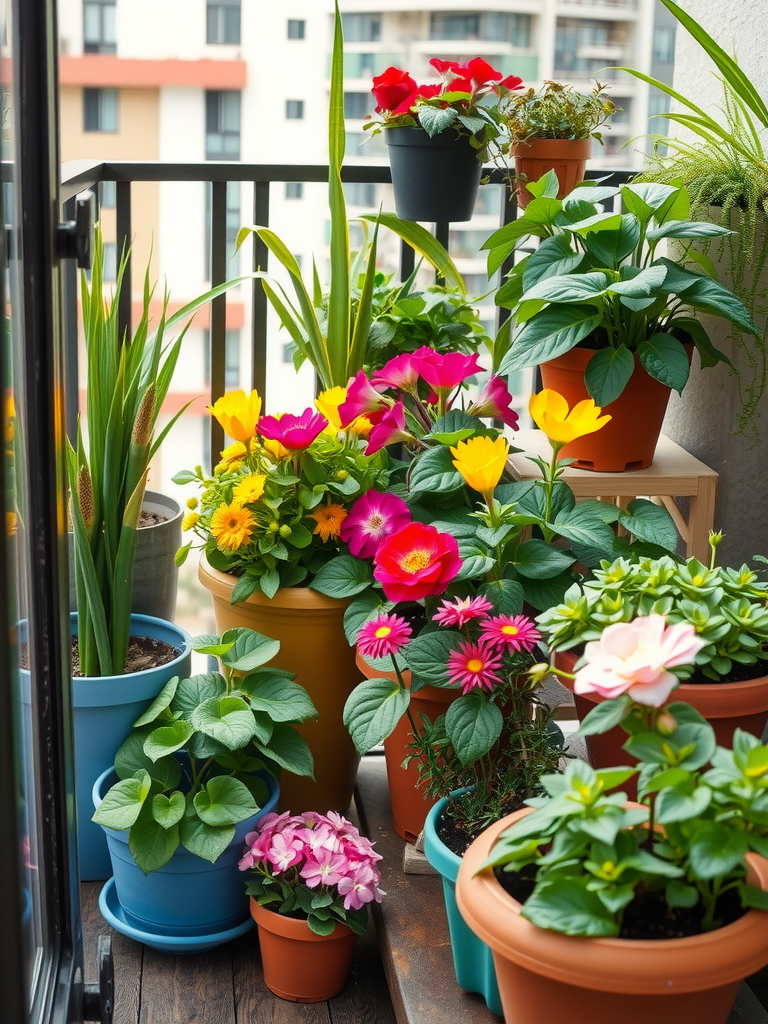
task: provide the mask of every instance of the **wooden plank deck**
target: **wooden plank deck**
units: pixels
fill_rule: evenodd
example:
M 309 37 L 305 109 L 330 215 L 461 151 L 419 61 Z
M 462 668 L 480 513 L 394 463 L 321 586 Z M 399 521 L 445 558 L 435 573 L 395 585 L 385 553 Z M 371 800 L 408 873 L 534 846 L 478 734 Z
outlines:
M 210 951 L 183 956 L 160 953 L 111 930 L 98 911 L 98 896 L 102 882 L 83 883 L 82 904 L 86 982 L 95 982 L 97 935 L 112 934 L 115 975 L 115 1024 L 396 1024 L 497 1024 L 501 1019 L 489 1011 L 481 997 L 460 991 L 455 980 L 440 878 L 432 874 L 404 874 L 402 865 L 406 845 L 392 827 L 384 760 L 373 756 L 362 760 L 356 797 L 357 812 L 363 828 L 382 855 L 382 887 L 388 895 L 375 910 L 367 935 L 358 941 L 351 976 L 342 994 L 321 1004 L 294 1004 L 271 994 L 264 983 L 256 931 Z M 768 1003 L 768 974 L 763 972 L 743 985 L 728 1024 L 768 1024 L 768 1014 L 755 994 Z

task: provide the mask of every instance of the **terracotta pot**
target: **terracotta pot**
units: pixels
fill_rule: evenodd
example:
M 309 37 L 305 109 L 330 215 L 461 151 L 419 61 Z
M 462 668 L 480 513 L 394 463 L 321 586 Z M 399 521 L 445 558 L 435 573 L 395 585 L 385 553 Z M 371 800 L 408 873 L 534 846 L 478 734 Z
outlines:
M 510 154 L 514 159 L 516 175 L 524 174 L 529 182 L 536 182 L 550 170 L 555 169 L 560 185 L 557 198 L 562 200 L 584 179 L 587 159 L 591 158 L 593 139 L 583 140 L 555 139 L 532 139 L 527 142 L 513 143 L 510 148 Z M 517 184 L 517 200 L 520 207 L 525 208 L 533 197 L 524 184 Z
M 250 901 L 251 913 L 257 925 L 265 983 L 270 990 L 283 999 L 303 1003 L 324 1001 L 338 994 L 344 988 L 350 969 L 357 937 L 349 928 L 338 922 L 330 936 L 320 936 L 311 931 L 306 921 L 287 917 L 261 906 L 251 896 Z
M 297 682 L 307 690 L 318 711 L 318 717 L 297 727 L 309 744 L 314 757 L 315 779 L 300 777 L 284 771 L 281 777 L 279 809 L 299 813 L 310 809 L 343 812 L 351 805 L 359 758 L 342 719 L 345 701 L 359 679 L 352 648 L 348 645 L 343 628 L 343 616 L 349 602 L 327 597 L 307 588 L 286 588 L 279 590 L 272 600 L 258 593 L 235 605 L 229 603 L 236 578 L 213 569 L 203 554 L 199 566 L 199 579 L 212 594 L 216 624 L 219 634 L 233 627 L 247 627 L 280 641 L 281 649 L 271 664 L 295 673 Z
M 670 701 L 688 703 L 704 717 L 714 729 L 717 742 L 720 746 L 731 748 L 734 730 L 739 728 L 760 738 L 768 721 L 768 676 L 763 676 L 751 680 L 721 684 L 697 684 L 683 683 L 673 691 Z M 619 725 L 604 734 L 585 737 L 590 762 L 595 769 L 637 763 L 622 747 L 628 736 Z M 581 722 L 593 707 L 605 699 L 597 694 L 583 695 L 574 694 L 574 701 L 578 717 Z M 572 672 L 578 656 L 573 651 L 555 652 L 555 666 L 567 672 Z M 630 796 L 635 796 L 636 779 L 621 786 Z M 573 680 L 558 677 L 560 682 L 573 693 Z
M 422 127 L 388 128 L 384 134 L 388 148 L 396 211 L 400 219 L 429 222 L 456 222 L 471 220 L 482 173 L 482 165 L 468 135 L 460 135 L 451 128 L 430 137 Z
M 579 468 L 600 472 L 618 472 L 643 469 L 652 464 L 671 390 L 652 377 L 643 369 L 635 355 L 635 370 L 624 390 L 617 400 L 604 407 L 603 411 L 612 415 L 611 421 L 598 431 L 575 440 L 564 446 L 561 453 L 563 458 L 575 459 L 574 465 Z M 540 364 L 543 388 L 557 391 L 565 397 L 570 407 L 589 397 L 584 381 L 584 372 L 595 350 L 577 347 L 554 360 Z
M 426 796 L 423 786 L 419 785 L 418 767 L 413 761 L 404 769 L 402 764 L 408 753 L 408 746 L 411 736 L 410 723 L 404 715 L 391 734 L 384 742 L 386 765 L 394 829 L 406 842 L 415 843 L 424 826 L 427 814 L 437 800 Z M 447 711 L 450 704 L 461 695 L 461 691 L 428 685 L 411 694 L 410 703 L 411 712 L 417 722 L 420 713 L 425 714 L 432 722 Z M 357 666 L 366 678 L 395 678 L 394 673 L 372 669 L 358 653 L 356 660 Z M 410 671 L 403 674 L 405 683 L 410 685 Z
M 472 930 L 492 948 L 504 1013 L 507 1024 L 540 1024 L 544 1021 L 566 1020 L 571 1024 L 605 1024 L 615 1021 L 625 1024 L 682 1024 L 725 1024 L 742 980 L 768 962 L 768 913 L 752 910 L 729 926 L 690 938 L 654 940 L 573 937 L 536 927 L 520 915 L 521 905 L 503 890 L 489 868 L 476 874 L 500 833 L 530 810 L 526 809 L 506 817 L 482 833 L 465 854 L 458 874 L 456 895 L 459 909 Z M 768 888 L 768 862 L 759 857 L 749 861 L 762 888 Z

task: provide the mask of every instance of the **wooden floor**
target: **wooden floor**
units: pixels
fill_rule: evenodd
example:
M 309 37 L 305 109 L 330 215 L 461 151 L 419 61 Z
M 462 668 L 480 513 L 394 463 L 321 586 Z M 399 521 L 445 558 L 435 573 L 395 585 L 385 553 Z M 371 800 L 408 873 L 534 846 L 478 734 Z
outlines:
M 342 994 L 322 1004 L 294 1004 L 272 995 L 264 984 L 256 931 L 226 945 L 202 953 L 178 956 L 157 952 L 111 930 L 97 910 L 101 882 L 82 884 L 82 906 L 86 983 L 95 981 L 96 947 L 99 934 L 112 934 L 115 979 L 115 1024 L 361 1024 L 499 1024 L 500 1019 L 488 1011 L 481 997 L 462 992 L 456 985 L 440 880 L 435 876 L 403 873 L 404 842 L 392 830 L 385 770 L 381 758 L 363 758 L 357 795 L 360 822 L 385 859 L 380 863 L 385 900 L 373 915 L 380 941 L 372 924 L 367 935 L 358 941 L 351 976 Z M 760 1002 L 768 1003 L 768 975 L 765 971 L 743 986 L 727 1024 L 768 1024 L 768 1014 Z

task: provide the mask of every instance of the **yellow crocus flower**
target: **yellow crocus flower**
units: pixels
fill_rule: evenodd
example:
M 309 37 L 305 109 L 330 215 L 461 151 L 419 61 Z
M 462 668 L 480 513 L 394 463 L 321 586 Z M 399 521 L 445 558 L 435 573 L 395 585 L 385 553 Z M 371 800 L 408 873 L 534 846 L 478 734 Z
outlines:
M 575 439 L 601 429 L 611 418 L 610 414 L 601 416 L 601 408 L 591 399 L 580 401 L 569 411 L 566 399 L 556 391 L 545 389 L 537 394 L 530 395 L 529 410 L 530 414 L 536 424 L 547 436 L 551 442 L 565 444 Z
M 216 401 L 214 405 L 207 407 L 218 421 L 227 435 L 237 441 L 247 442 L 256 434 L 256 425 L 261 413 L 262 400 L 255 389 L 248 395 L 241 389 L 227 393 Z
M 499 481 L 506 465 L 509 448 L 509 444 L 502 435 L 493 440 L 487 436 L 477 436 L 461 442 L 450 449 L 454 457 L 453 464 L 468 485 L 488 498 Z

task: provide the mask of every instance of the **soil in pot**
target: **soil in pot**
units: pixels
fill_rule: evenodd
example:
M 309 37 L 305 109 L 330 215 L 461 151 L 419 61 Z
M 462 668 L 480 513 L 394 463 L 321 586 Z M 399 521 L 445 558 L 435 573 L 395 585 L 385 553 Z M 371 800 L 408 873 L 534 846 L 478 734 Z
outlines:
M 457 856 L 462 857 L 473 841 L 493 822 L 486 819 L 468 822 L 463 821 L 457 822 L 444 813 L 440 818 L 436 830 L 439 839 L 449 850 Z M 525 805 L 522 798 L 513 793 L 505 796 L 499 818 L 520 809 Z M 466 796 L 460 796 L 458 800 L 463 800 Z
M 159 667 L 173 661 L 180 655 L 181 651 L 165 641 L 151 636 L 135 636 L 131 635 L 129 639 L 129 645 L 125 668 L 126 674 Z M 73 677 L 83 677 L 79 662 L 78 639 L 76 634 L 71 637 L 71 664 Z M 21 668 L 30 669 L 28 645 L 24 642 L 21 646 Z

